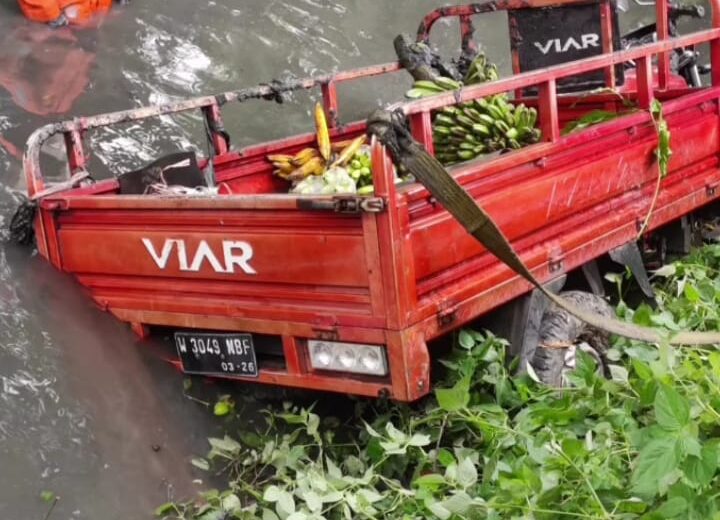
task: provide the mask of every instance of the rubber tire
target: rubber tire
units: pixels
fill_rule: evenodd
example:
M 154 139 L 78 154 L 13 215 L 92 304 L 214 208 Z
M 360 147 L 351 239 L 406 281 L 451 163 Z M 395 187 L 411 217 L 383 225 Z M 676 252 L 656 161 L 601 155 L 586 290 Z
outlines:
M 550 348 L 542 346 L 555 343 L 565 343 L 577 346 L 582 343 L 588 346 L 583 349 L 592 355 L 598 362 L 599 368 L 606 376 L 605 353 L 609 346 L 609 334 L 589 326 L 552 303 L 549 308 L 543 313 L 541 320 L 538 345 L 534 349 L 527 357 L 535 373 L 543 383 L 558 388 L 564 386 L 563 373 L 569 368 L 566 357 L 570 348 Z M 568 291 L 560 294 L 563 298 L 589 311 L 608 317 L 614 316 L 614 311 L 610 304 L 601 297 L 592 293 L 581 291 Z

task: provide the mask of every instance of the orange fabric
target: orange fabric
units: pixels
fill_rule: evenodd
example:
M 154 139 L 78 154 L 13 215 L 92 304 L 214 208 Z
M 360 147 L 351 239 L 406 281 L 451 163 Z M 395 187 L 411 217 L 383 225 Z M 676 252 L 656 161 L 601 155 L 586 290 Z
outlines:
M 85 24 L 95 13 L 108 11 L 112 5 L 112 0 L 18 0 L 24 15 L 31 20 L 44 23 L 54 21 L 64 12 L 66 16 L 71 24 Z
M 19 0 L 20 9 L 27 18 L 34 21 L 45 23 L 56 20 L 61 15 L 61 10 L 57 0 Z
M 95 55 L 83 49 L 72 29 L 66 27 L 55 29 L 43 25 L 17 24 L 14 30 L 0 36 L 0 46 L 3 50 L 0 54 L 0 88 L 7 90 L 16 104 L 28 113 L 46 116 L 66 113 L 71 110 L 74 103 L 85 91 L 89 81 L 90 71 Z

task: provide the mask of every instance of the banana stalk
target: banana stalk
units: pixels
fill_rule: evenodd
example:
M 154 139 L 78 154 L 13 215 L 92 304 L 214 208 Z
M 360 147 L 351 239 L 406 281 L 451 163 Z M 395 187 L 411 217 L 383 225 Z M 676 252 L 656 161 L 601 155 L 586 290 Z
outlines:
M 365 142 L 367 136 L 363 134 L 354 140 L 340 153 L 338 157 L 330 166 L 331 169 L 337 166 L 345 165 L 356 153 Z
M 314 112 L 318 147 L 321 155 L 326 161 L 330 161 L 331 151 L 331 145 L 325 112 L 322 104 L 318 102 L 316 104 Z

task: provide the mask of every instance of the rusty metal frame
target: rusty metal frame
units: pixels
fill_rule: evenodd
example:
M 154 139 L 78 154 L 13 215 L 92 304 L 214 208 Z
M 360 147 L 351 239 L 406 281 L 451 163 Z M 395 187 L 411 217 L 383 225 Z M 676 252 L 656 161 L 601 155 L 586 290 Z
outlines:
M 427 114 L 449 104 L 461 103 L 505 92 L 516 91 L 535 86 L 539 86 L 539 120 L 545 141 L 554 142 L 560 137 L 558 118 L 558 97 L 556 93 L 556 84 L 558 79 L 618 65 L 632 60 L 649 61 L 655 55 L 661 56 L 675 49 L 709 42 L 711 49 L 712 86 L 720 86 L 720 0 L 713 0 L 713 29 L 703 31 L 675 38 L 661 40 L 645 45 L 542 69 L 527 72 L 492 82 L 469 86 L 457 91 L 442 93 L 428 98 L 397 104 L 395 108 L 399 108 L 410 117 L 414 136 L 426 146 L 432 146 L 432 137 L 430 127 L 430 119 Z M 638 67 L 638 85 L 642 90 L 638 95 L 642 108 L 647 108 L 654 97 L 652 76 L 653 70 L 650 65 Z
M 87 159 L 83 151 L 82 138 L 87 131 L 116 124 L 123 124 L 156 117 L 194 110 L 202 110 L 211 130 L 222 130 L 221 107 L 228 102 L 241 102 L 252 99 L 271 99 L 285 92 L 321 87 L 324 106 L 329 117 L 330 126 L 337 126 L 338 104 L 336 89 L 337 84 L 363 78 L 368 78 L 400 70 L 398 63 L 387 63 L 324 76 L 289 81 L 272 85 L 262 85 L 223 93 L 218 95 L 201 97 L 155 106 L 146 107 L 87 117 L 80 117 L 67 121 L 45 125 L 34 132 L 28 139 L 23 160 L 29 198 L 33 199 L 47 187 L 41 171 L 40 162 L 40 154 L 43 144 L 54 135 L 64 134 L 70 170 L 74 173 L 85 168 Z M 212 138 L 215 154 L 220 155 L 228 151 L 227 143 L 219 133 L 214 131 Z
M 35 131 L 29 138 L 23 160 L 29 198 L 34 199 L 47 188 L 40 167 L 40 151 L 43 144 L 56 133 L 64 135 L 71 175 L 85 169 L 87 159 L 82 146 L 83 136 L 88 130 L 198 109 L 202 111 L 210 129 L 215 154 L 220 155 L 228 151 L 228 144 L 218 129 L 222 129 L 221 106 L 229 102 L 240 102 L 251 99 L 271 99 L 285 92 L 320 87 L 324 106 L 331 126 L 336 126 L 338 122 L 337 84 L 358 79 L 376 76 L 400 70 L 399 63 L 388 63 L 334 74 L 248 88 L 156 106 L 133 109 L 46 125 Z M 466 101 L 502 92 L 514 91 L 519 92 L 525 87 L 539 86 L 540 124 L 546 140 L 553 141 L 558 138 L 556 84 L 558 79 L 602 68 L 612 72 L 615 65 L 657 54 L 659 62 L 658 75 L 661 89 L 667 85 L 669 74 L 667 55 L 672 49 L 705 43 L 711 43 L 712 85 L 719 85 L 720 70 L 720 0 L 711 0 L 713 29 L 673 39 L 667 39 L 667 0 L 657 1 L 658 41 L 644 46 L 602 55 L 544 69 L 518 74 L 512 77 L 485 84 L 468 87 L 459 92 L 437 95 L 432 98 L 403 104 L 403 110 L 410 116 L 414 134 L 432 151 L 432 143 L 429 112 L 453 101 Z M 426 16 L 418 29 L 418 40 L 427 41 L 433 25 L 443 17 L 460 17 L 463 46 L 468 45 L 472 35 L 471 15 L 501 10 L 594 3 L 598 0 L 494 0 L 489 2 L 439 8 Z M 638 70 L 638 85 L 644 89 L 638 94 L 644 108 L 651 100 L 652 67 L 640 66 Z
M 459 18 L 463 49 L 473 45 L 472 41 L 473 27 L 471 21 L 471 16 L 503 10 L 511 10 L 550 7 L 559 7 L 565 5 L 577 5 L 598 3 L 598 0 L 491 0 L 486 2 L 444 7 L 434 10 L 424 17 L 417 31 L 417 40 L 429 44 L 430 33 L 435 23 L 443 18 Z
M 461 45 L 463 52 L 474 53 L 477 49 L 477 44 L 473 41 L 474 27 L 472 21 L 472 16 L 499 11 L 508 11 L 548 7 L 559 7 L 566 5 L 600 4 L 601 11 L 602 47 L 604 53 L 613 52 L 612 14 L 612 0 L 491 0 L 486 2 L 463 5 L 442 7 L 428 14 L 421 23 L 417 31 L 417 40 L 429 44 L 432 27 L 443 18 L 459 18 Z M 519 56 L 514 44 L 516 28 L 511 26 L 510 30 L 511 50 L 511 60 L 513 71 L 516 75 L 521 72 L 519 66 Z M 615 85 L 615 70 L 609 66 L 605 71 L 606 85 Z M 667 36 L 667 13 L 664 26 L 659 23 L 658 28 L 665 27 L 665 36 Z

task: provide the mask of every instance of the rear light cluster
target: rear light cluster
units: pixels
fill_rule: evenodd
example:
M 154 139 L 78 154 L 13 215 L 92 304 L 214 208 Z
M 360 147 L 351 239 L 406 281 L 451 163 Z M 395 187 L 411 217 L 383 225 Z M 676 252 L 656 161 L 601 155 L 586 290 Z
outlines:
M 327 341 L 309 340 L 308 343 L 311 365 L 314 369 L 347 372 L 380 376 L 385 376 L 389 372 L 385 350 L 382 346 Z

